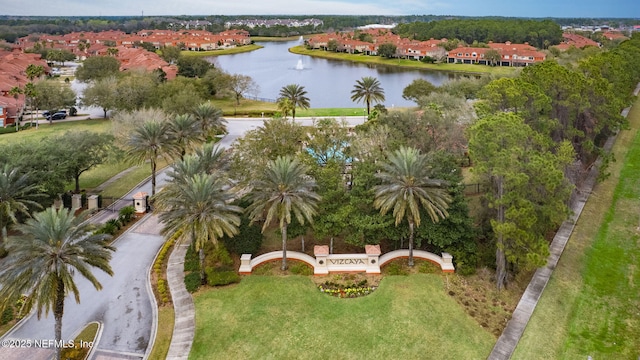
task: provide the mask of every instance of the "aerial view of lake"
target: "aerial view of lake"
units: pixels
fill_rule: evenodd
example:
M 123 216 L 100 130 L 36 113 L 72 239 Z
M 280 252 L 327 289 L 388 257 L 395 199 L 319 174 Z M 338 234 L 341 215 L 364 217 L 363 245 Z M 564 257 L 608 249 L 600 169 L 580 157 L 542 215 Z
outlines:
M 433 71 L 405 69 L 396 67 L 362 64 L 336 60 L 331 60 L 293 54 L 288 49 L 301 43 L 297 41 L 289 42 L 257 42 L 265 48 L 250 52 L 207 58 L 214 64 L 229 73 L 248 75 L 259 85 L 258 98 L 276 99 L 281 88 L 289 84 L 298 84 L 304 86 L 313 108 L 345 107 L 364 107 L 363 103 L 355 103 L 350 99 L 353 88 L 357 80 L 367 76 L 375 77 L 379 80 L 385 93 L 386 100 L 384 104 L 387 108 L 415 106 L 414 102 L 402 98 L 402 90 L 415 79 L 422 78 L 437 86 L 456 76 L 452 73 Z

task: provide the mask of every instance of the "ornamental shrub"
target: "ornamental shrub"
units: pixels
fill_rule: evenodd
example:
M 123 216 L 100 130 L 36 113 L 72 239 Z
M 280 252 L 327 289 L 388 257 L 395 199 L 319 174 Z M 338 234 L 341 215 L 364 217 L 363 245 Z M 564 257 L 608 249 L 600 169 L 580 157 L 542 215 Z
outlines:
M 131 221 L 132 220 L 135 213 L 135 209 L 133 206 L 129 205 L 130 206 L 126 206 L 119 210 L 119 216 L 118 218 L 123 225 L 125 225 Z
M 199 272 L 200 268 L 200 265 L 198 253 L 195 249 L 195 247 L 192 243 L 188 248 L 185 256 L 184 267 L 184 272 Z
M 12 306 L 7 306 L 2 313 L 0 319 L 0 325 L 4 325 L 8 323 L 14 319 L 14 310 Z
M 231 284 L 240 282 L 241 278 L 239 274 L 234 271 L 218 271 L 214 268 L 210 267 L 206 269 L 207 283 L 211 286 L 223 286 Z
M 408 275 L 408 272 L 402 268 L 400 264 L 396 262 L 389 263 L 391 264 L 385 266 L 384 271 L 386 274 L 391 275 Z
M 192 272 L 185 275 L 184 281 L 186 289 L 189 293 L 192 293 L 198 290 L 201 284 L 201 280 L 200 275 L 198 272 Z
M 233 237 L 229 237 L 225 236 L 222 240 L 227 250 L 232 253 L 240 255 L 245 254 L 256 254 L 262 245 L 263 237 L 260 226 L 255 224 L 250 224 L 249 218 L 243 217 L 239 229 L 239 233 Z
M 296 263 L 291 266 L 290 266 L 289 270 L 292 274 L 309 276 L 307 275 L 313 275 L 313 269 L 306 264 L 300 262 L 296 262 Z

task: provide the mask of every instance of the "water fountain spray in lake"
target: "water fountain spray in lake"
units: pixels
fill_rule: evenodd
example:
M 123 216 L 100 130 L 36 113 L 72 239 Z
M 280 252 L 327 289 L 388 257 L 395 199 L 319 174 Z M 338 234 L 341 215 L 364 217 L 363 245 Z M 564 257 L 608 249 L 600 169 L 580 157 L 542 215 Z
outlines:
M 299 59 L 297 64 L 296 65 L 295 69 L 298 70 L 304 70 L 304 65 L 302 61 L 302 59 Z

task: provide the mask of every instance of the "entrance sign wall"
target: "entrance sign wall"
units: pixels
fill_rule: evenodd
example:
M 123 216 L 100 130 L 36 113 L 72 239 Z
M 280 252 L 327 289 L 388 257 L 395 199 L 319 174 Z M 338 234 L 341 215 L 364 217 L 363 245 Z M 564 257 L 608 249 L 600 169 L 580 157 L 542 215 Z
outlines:
M 314 275 L 325 275 L 331 273 L 344 273 L 344 272 L 355 273 L 380 274 L 380 270 L 381 266 L 388 262 L 397 258 L 408 258 L 409 254 L 409 250 L 396 250 L 385 254 L 381 256 L 381 251 L 379 245 L 365 245 L 365 254 L 329 254 L 329 246 L 314 246 L 314 252 L 315 258 L 303 253 L 292 251 L 287 251 L 287 258 L 302 261 L 313 267 L 314 271 Z M 243 254 L 241 257 L 241 263 L 239 271 L 242 274 L 250 274 L 255 266 L 266 262 L 280 260 L 282 259 L 282 251 L 276 251 L 263 254 L 251 260 L 251 254 Z M 452 261 L 452 255 L 443 252 L 441 256 L 428 252 L 419 250 L 414 250 L 414 258 L 418 258 L 430 261 L 440 266 L 443 272 L 454 272 L 455 270 Z

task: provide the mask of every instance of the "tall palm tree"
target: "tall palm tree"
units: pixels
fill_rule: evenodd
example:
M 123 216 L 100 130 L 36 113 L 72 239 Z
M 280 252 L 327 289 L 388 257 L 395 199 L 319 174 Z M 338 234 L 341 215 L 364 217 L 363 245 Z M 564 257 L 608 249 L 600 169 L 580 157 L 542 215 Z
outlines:
M 212 135 L 212 132 L 219 132 L 226 133 L 226 125 L 227 121 L 222 116 L 222 111 L 209 102 L 201 103 L 195 110 L 194 108 L 193 114 L 198 121 L 200 125 L 202 132 L 206 138 Z
M 180 115 L 170 118 L 168 124 L 167 135 L 172 143 L 173 155 L 183 159 L 186 153 L 200 143 L 204 142 L 203 134 L 196 118 L 189 114 L 184 115 Z
M 16 131 L 18 131 L 19 127 L 19 115 L 20 113 L 18 105 L 18 101 L 19 95 L 24 93 L 23 89 L 18 86 L 14 86 L 9 90 L 8 95 L 12 96 L 14 98 L 15 102 L 16 111 L 15 112 L 15 119 Z
M 10 224 L 14 224 L 18 222 L 16 215 L 21 214 L 25 216 L 30 216 L 29 208 L 41 208 L 41 206 L 36 200 L 46 196 L 39 191 L 39 187 L 31 181 L 29 173 L 24 174 L 20 174 L 19 169 L 10 167 L 7 163 L 0 170 L 0 226 L 2 226 L 0 237 L 0 246 L 7 237 L 7 230 Z
M 126 141 L 127 151 L 126 155 L 130 161 L 141 164 L 149 161 L 151 169 L 152 191 L 152 196 L 155 195 L 156 185 L 156 175 L 158 158 L 162 156 L 167 156 L 172 150 L 170 139 L 168 135 L 169 129 L 168 125 L 164 122 L 158 122 L 147 120 L 141 124 L 137 125 L 129 136 Z
M 17 227 L 23 236 L 10 238 L 6 245 L 10 255 L 4 260 L 3 268 L 0 272 L 0 284 L 3 290 L 2 306 L 6 306 L 10 302 L 26 294 L 25 311 L 35 307 L 39 319 L 44 309 L 45 315 L 52 311 L 55 319 L 55 340 L 59 342 L 62 338 L 62 318 L 64 310 L 64 300 L 71 292 L 76 302 L 80 302 L 79 291 L 73 274 L 78 273 L 88 280 L 98 291 L 103 287 L 92 273 L 92 267 L 97 268 L 112 276 L 113 272 L 109 264 L 114 248 L 107 244 L 108 235 L 92 233 L 93 228 L 80 217 L 75 217 L 72 211 L 64 208 L 57 210 L 52 207 L 44 210 Z M 56 347 L 56 359 L 60 359 L 60 347 Z
M 210 241 L 217 245 L 217 241 L 224 235 L 231 236 L 237 234 L 240 223 L 240 218 L 238 214 L 242 213 L 243 209 L 230 203 L 235 196 L 226 190 L 228 181 L 220 176 L 202 173 L 198 173 L 184 178 L 174 178 L 156 197 L 156 206 L 161 212 L 160 219 L 164 224 L 162 232 L 166 235 L 171 235 L 179 232 L 181 238 L 190 239 L 199 252 L 201 267 L 201 276 L 203 283 L 205 279 L 204 266 L 204 245 Z
M 38 94 L 34 84 L 32 82 L 28 82 L 30 83 L 25 84 L 23 91 L 25 95 L 25 96 L 28 100 L 31 114 L 31 122 L 30 126 L 32 127 L 35 114 L 37 111 L 37 106 L 36 106 Z M 38 123 L 36 121 L 36 129 Z
M 287 227 L 291 222 L 291 213 L 293 213 L 300 224 L 304 224 L 305 220 L 312 224 L 313 217 L 317 212 L 317 204 L 321 197 L 313 190 L 316 186 L 315 180 L 306 174 L 307 168 L 296 160 L 286 156 L 269 162 L 262 176 L 253 183 L 253 188 L 247 197 L 251 204 L 247 209 L 252 223 L 264 218 L 263 231 L 277 218 L 282 235 L 282 245 L 283 249 L 282 268 L 283 272 L 287 268 L 286 255 Z
M 360 80 L 357 80 L 353 90 L 351 92 L 351 100 L 358 102 L 363 101 L 367 106 L 367 114 L 370 114 L 371 103 L 372 101 L 381 102 L 385 101 L 385 95 L 380 83 L 377 78 L 371 77 L 364 77 Z
M 304 109 L 308 109 L 310 106 L 310 99 L 306 96 L 307 92 L 303 86 L 296 84 L 290 84 L 281 88 L 279 94 L 279 98 L 285 98 L 290 100 L 291 104 L 292 116 L 295 121 L 296 107 Z
M 396 226 L 406 217 L 409 224 L 409 265 L 414 266 L 413 257 L 414 227 L 419 227 L 421 222 L 420 207 L 424 208 L 434 223 L 449 216 L 447 210 L 451 198 L 444 187 L 445 181 L 428 178 L 429 169 L 425 155 L 421 154 L 417 149 L 403 147 L 389 155 L 387 163 L 383 164 L 383 170 L 375 176 L 382 180 L 382 184 L 374 187 L 375 194 L 374 207 L 384 215 L 392 208 Z

